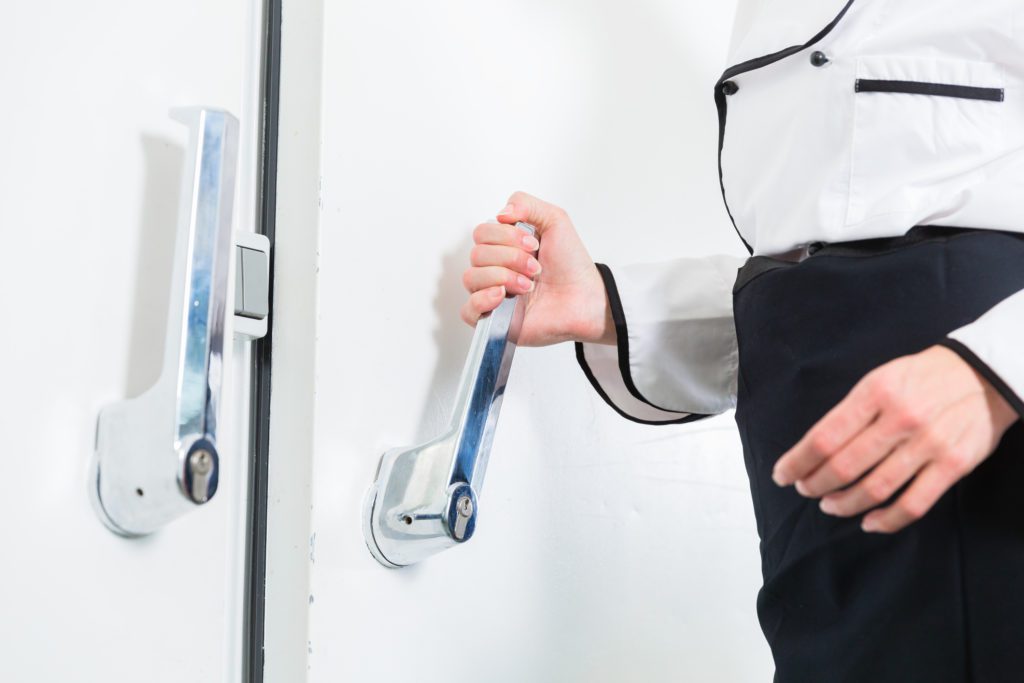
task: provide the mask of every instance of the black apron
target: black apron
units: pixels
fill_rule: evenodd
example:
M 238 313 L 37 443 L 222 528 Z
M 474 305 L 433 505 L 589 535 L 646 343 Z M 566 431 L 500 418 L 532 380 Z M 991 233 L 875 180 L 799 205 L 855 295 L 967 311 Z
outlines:
M 1024 427 L 1019 420 L 1006 434 L 996 452 L 946 494 L 924 518 L 892 536 L 861 532 L 860 516 L 847 519 L 827 516 L 791 487 L 780 488 L 771 481 L 773 463 L 869 371 L 894 358 L 924 350 L 1024 286 L 1024 235 L 919 226 L 902 238 L 824 245 L 800 263 L 753 256 L 740 271 L 734 294 L 740 365 L 736 419 L 741 434 L 760 540 L 764 584 L 757 601 L 758 618 L 775 658 L 777 683 L 1019 683 L 1024 680 Z

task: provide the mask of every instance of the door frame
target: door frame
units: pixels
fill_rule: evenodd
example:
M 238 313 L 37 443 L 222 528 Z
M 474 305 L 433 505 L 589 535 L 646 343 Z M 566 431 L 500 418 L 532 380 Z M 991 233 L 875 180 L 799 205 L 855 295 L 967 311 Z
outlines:
M 246 540 L 245 603 L 243 619 L 243 680 L 249 683 L 261 683 L 264 679 L 264 649 L 267 519 L 269 468 L 269 432 L 272 377 L 273 325 L 269 324 L 266 336 L 255 341 L 252 348 L 250 372 L 249 475 Z M 282 0 L 264 0 L 261 19 L 260 109 L 259 192 L 256 232 L 267 237 L 270 243 L 269 291 L 274 292 L 274 252 L 276 228 L 276 203 L 278 124 L 280 93 L 281 20 Z M 273 298 L 271 294 L 268 320 L 273 321 Z
M 254 350 L 252 428 L 252 474 L 247 593 L 249 600 L 245 624 L 246 682 L 308 680 L 309 615 L 314 603 L 310 590 L 311 566 L 315 559 L 315 535 L 311 529 L 315 405 L 322 134 L 321 119 L 324 0 L 264 0 L 265 24 L 262 91 L 261 197 L 259 230 L 272 241 L 271 302 L 268 334 Z

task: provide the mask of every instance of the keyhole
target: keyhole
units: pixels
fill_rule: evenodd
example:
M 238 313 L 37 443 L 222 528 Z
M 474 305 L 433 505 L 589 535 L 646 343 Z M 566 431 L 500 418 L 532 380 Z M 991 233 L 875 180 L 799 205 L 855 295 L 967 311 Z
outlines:
M 412 517 L 407 515 L 402 518 L 404 523 L 407 525 L 412 525 L 413 521 Z
M 135 491 L 138 497 L 142 497 L 144 496 L 144 492 L 142 488 L 136 488 L 136 490 Z

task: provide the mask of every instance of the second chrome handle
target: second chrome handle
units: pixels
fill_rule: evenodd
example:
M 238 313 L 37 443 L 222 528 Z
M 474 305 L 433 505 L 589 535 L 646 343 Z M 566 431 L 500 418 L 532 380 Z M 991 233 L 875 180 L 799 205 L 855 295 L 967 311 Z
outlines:
M 140 396 L 108 405 L 99 415 L 90 486 L 93 503 L 102 521 L 114 532 L 129 536 L 148 534 L 212 499 L 217 489 L 219 470 L 217 415 L 224 381 L 224 346 L 239 124 L 230 113 L 208 107 L 174 111 L 175 117 L 191 129 L 181 203 L 162 372 L 154 385 Z
M 422 445 L 389 451 L 381 457 L 376 479 L 368 492 L 364 506 L 364 534 L 367 545 L 374 557 L 385 566 L 398 567 L 416 563 L 451 546 L 467 541 L 474 534 L 479 506 L 477 497 L 482 486 L 500 408 L 524 314 L 525 303 L 520 296 L 507 297 L 493 312 L 478 321 L 462 374 L 449 427 L 441 436 Z M 534 227 L 520 222 L 517 227 L 532 235 Z

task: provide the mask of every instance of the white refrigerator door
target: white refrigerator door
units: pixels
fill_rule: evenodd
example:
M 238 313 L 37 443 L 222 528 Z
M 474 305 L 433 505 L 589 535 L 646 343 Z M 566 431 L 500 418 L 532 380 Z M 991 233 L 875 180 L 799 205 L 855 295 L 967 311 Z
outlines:
M 176 0 L 172 2 L 101 0 L 84 3 L 43 0 L 5 4 L 0 56 L 1 126 L 0 180 L 0 425 L 4 490 L 0 505 L 0 679 L 11 683 L 241 681 L 244 580 L 248 347 L 231 338 L 230 315 L 224 351 L 226 378 L 218 417 L 219 488 L 214 498 L 148 536 L 127 539 L 106 529 L 90 505 L 90 467 L 101 409 L 146 391 L 161 372 L 167 329 L 175 243 L 189 141 L 188 128 L 168 116 L 170 108 L 200 105 L 225 109 L 240 120 L 233 229 L 252 230 L 255 201 L 256 122 L 261 41 L 259 4 L 236 0 Z M 176 418 L 171 414 L 155 418 L 162 425 Z
M 370 682 L 606 683 L 770 680 L 772 663 L 754 614 L 761 562 L 738 436 L 731 415 L 680 427 L 646 427 L 621 420 L 589 387 L 569 346 L 517 350 L 499 422 L 473 539 L 410 568 L 384 569 L 363 544 L 362 501 L 384 450 L 423 442 L 443 432 L 472 332 L 458 320 L 472 228 L 495 215 L 513 190 L 527 190 L 568 209 L 595 259 L 617 264 L 713 253 L 743 253 L 721 203 L 716 167 L 717 123 L 711 91 L 724 63 L 733 7 L 730 3 L 581 1 L 339 0 L 285 15 L 274 376 L 271 461 L 266 666 L 283 680 Z M 308 629 L 283 630 L 302 614 L 309 613 Z

